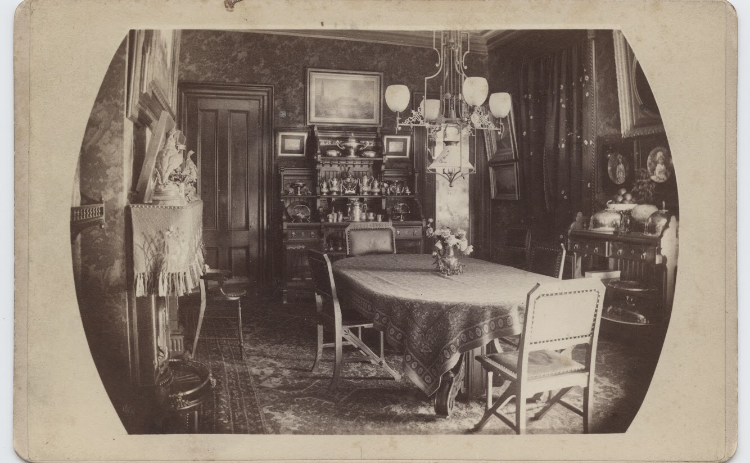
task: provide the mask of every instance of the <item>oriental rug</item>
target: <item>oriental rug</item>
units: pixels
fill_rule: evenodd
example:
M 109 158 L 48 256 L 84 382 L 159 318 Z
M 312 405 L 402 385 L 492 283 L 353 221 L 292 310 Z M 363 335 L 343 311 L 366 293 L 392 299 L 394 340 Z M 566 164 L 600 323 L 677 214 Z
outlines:
M 207 363 L 217 381 L 214 396 L 204 405 L 199 433 L 346 434 L 465 434 L 478 422 L 484 411 L 484 399 L 458 400 L 451 419 L 435 416 L 432 400 L 405 377 L 400 381 L 394 381 L 375 365 L 364 363 L 346 363 L 337 391 L 327 390 L 332 373 L 333 349 L 325 349 L 323 360 L 315 373 L 309 371 L 315 352 L 315 327 L 312 307 L 286 307 L 275 301 L 256 297 L 243 302 L 245 361 L 241 360 L 237 341 L 200 340 L 196 360 Z M 639 409 L 649 385 L 661 346 L 660 337 L 646 332 L 629 332 L 603 326 L 597 357 L 593 433 L 614 433 L 626 431 Z M 582 417 L 557 405 L 541 420 L 528 422 L 528 433 L 582 433 Z M 492 419 L 480 434 L 512 434 L 511 430 L 497 419 Z M 398 371 L 403 373 L 402 356 L 386 347 L 387 362 Z M 581 390 L 574 390 L 567 396 L 571 402 L 581 405 Z M 528 403 L 529 416 L 542 407 L 542 403 Z M 233 320 L 217 320 L 224 328 L 233 329 Z M 514 405 L 512 401 L 505 410 L 512 413 Z M 502 394 L 503 386 L 495 389 L 495 395 Z

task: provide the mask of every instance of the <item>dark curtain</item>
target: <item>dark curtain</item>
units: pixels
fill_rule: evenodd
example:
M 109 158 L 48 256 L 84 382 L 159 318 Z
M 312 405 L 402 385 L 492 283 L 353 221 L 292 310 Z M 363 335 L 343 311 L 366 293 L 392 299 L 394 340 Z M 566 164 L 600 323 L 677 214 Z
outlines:
M 581 211 L 584 205 L 583 168 L 582 162 L 584 146 L 583 132 L 585 99 L 594 97 L 589 90 L 591 77 L 586 73 L 586 41 L 582 40 L 574 45 L 542 57 L 523 61 L 521 72 L 521 109 L 519 142 L 524 176 L 524 188 L 527 210 L 535 234 L 540 241 L 562 241 L 567 235 L 567 229 L 572 222 L 577 211 Z

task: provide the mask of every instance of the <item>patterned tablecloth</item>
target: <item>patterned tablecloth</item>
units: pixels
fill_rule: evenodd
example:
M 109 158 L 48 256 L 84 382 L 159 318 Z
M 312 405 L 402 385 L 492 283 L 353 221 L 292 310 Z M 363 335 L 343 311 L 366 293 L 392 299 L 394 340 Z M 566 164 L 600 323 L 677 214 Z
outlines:
M 462 353 L 483 345 L 496 338 L 520 333 L 528 292 L 538 283 L 555 282 L 554 278 L 471 258 L 461 258 L 466 270 L 464 274 L 449 277 L 443 276 L 434 270 L 432 257 L 428 255 L 400 255 L 391 254 L 347 258 L 335 262 L 332 267 L 341 303 L 355 309 L 373 321 L 375 326 L 384 332 L 389 343 L 403 349 L 405 373 L 429 396 L 439 388 L 441 375 L 456 365 Z

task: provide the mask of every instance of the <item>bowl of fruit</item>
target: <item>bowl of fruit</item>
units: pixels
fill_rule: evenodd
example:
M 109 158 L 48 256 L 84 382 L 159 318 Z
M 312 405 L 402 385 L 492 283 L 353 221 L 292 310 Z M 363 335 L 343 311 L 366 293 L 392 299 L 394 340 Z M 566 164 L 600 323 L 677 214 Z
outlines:
M 610 201 L 607 202 L 607 209 L 617 211 L 628 211 L 636 207 L 637 204 L 633 198 L 632 194 L 627 192 L 626 188 L 620 188 Z

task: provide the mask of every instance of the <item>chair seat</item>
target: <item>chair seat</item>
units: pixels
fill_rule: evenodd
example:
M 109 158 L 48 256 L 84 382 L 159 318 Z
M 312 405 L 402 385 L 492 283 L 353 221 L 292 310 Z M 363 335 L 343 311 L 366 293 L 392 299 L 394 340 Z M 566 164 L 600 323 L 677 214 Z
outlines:
M 243 285 L 237 284 L 225 284 L 221 289 L 222 293 L 228 298 L 238 298 L 246 295 L 247 292 Z
M 530 353 L 528 359 L 528 371 L 529 379 L 541 378 L 542 377 L 575 372 L 585 370 L 585 366 L 573 360 L 566 355 L 561 354 L 554 351 L 545 350 Z M 503 373 L 515 379 L 519 353 L 518 350 L 481 356 L 476 358 L 487 370 L 499 373 Z

